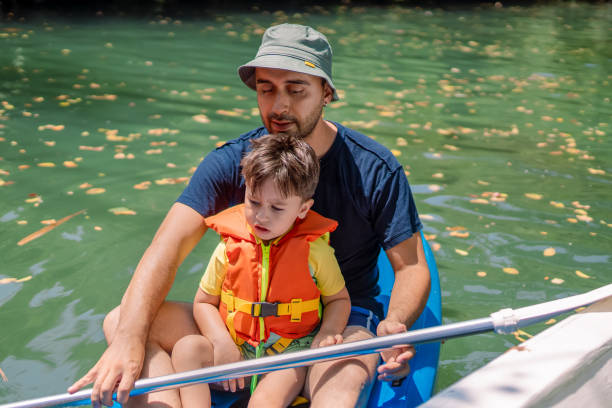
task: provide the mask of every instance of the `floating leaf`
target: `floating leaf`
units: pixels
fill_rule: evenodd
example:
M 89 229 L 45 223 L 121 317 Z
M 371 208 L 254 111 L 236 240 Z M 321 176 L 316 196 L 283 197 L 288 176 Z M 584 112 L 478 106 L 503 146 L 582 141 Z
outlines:
M 111 94 L 104 94 L 102 95 L 89 95 L 88 98 L 96 100 L 101 100 L 114 101 L 117 99 L 117 95 Z
M 19 283 L 31 280 L 32 278 L 32 276 L 30 275 L 23 278 L 18 279 L 16 278 L 6 278 L 0 279 L 0 284 L 17 283 Z
M 543 324 L 550 325 L 556 323 L 556 319 L 552 318 L 548 320 Z
M 0 370 L 0 376 L 4 382 L 8 382 L 8 379 L 5 374 L 2 370 L 1 368 Z
M 87 189 L 86 194 L 93 195 L 101 194 L 106 192 L 105 188 L 92 188 L 88 190 Z
M 203 114 L 200 114 L 192 116 L 193 120 L 194 120 L 199 123 L 205 124 L 210 123 L 210 119 L 205 115 Z
M 603 170 L 599 169 L 588 168 L 589 173 L 593 174 L 594 175 L 604 175 L 607 173 Z
M 116 215 L 134 215 L 138 214 L 134 211 L 128 208 L 124 207 L 115 207 L 117 208 L 112 208 L 108 210 L 110 212 Z
M 470 254 L 468 252 L 464 250 L 458 249 L 455 248 L 455 252 L 460 255 L 462 256 L 466 256 Z
M 145 190 L 149 188 L 151 184 L 151 182 L 149 181 L 144 181 L 133 186 L 134 189 L 141 190 Z
M 540 194 L 534 193 L 525 193 L 525 197 L 535 200 L 540 200 L 544 197 Z
M 80 147 L 79 145 L 79 150 L 90 151 L 94 151 L 99 152 L 104 150 L 104 146 L 87 146 L 81 145 Z
M 553 278 L 552 280 L 551 278 L 551 283 L 554 284 L 559 285 L 565 282 L 564 281 L 564 280 L 560 278 Z
M 508 274 L 514 275 L 518 275 L 519 273 L 519 271 L 515 268 L 509 267 L 505 267 L 504 269 L 503 267 L 503 272 L 504 272 Z
M 63 125 L 54 125 L 49 124 L 45 125 L 38 126 L 38 131 L 46 130 L 59 131 L 64 130 L 65 126 Z
M 470 200 L 470 203 L 477 204 L 489 204 L 489 201 L 485 199 L 481 198 L 476 198 L 478 199 L 474 199 Z
M 469 237 L 470 233 L 466 231 L 465 232 L 455 231 L 451 231 L 449 235 L 453 237 L 465 238 Z
M 575 273 L 578 277 L 585 279 L 587 279 L 591 278 L 590 276 L 584 273 L 579 270 L 576 270 Z
M 53 224 L 46 226 L 39 230 L 27 236 L 18 242 L 17 245 L 21 246 L 26 244 L 31 241 L 45 234 L 60 225 L 74 217 L 84 212 L 86 210 L 80 210 L 80 211 L 65 217 Z
M 52 162 L 42 162 L 37 164 L 38 167 L 49 168 L 55 167 L 55 164 Z
M 237 117 L 241 115 L 241 113 L 235 110 L 231 111 L 221 109 L 216 111 L 216 113 L 220 115 L 232 117 Z
M 554 256 L 556 253 L 555 249 L 551 247 L 548 247 L 550 248 L 546 248 L 543 252 L 543 255 L 547 257 Z
M 391 149 L 391 153 L 395 156 L 397 156 L 395 157 L 401 156 L 401 151 L 400 151 L 396 149 Z
M 476 275 L 480 277 L 486 277 L 487 275 L 488 274 L 484 271 L 480 271 L 476 272 Z
M 64 161 L 63 164 L 65 167 L 70 168 L 75 168 L 79 166 L 73 161 Z
M 179 184 L 178 183 L 186 182 L 190 179 L 187 177 L 181 177 L 177 178 L 166 178 L 155 180 L 155 183 L 158 185 Z

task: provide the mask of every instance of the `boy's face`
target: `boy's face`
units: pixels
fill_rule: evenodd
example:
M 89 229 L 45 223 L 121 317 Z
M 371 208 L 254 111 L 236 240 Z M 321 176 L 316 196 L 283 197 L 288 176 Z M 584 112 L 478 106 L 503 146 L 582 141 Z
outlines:
M 251 227 L 256 236 L 265 241 L 270 241 L 280 236 L 285 233 L 290 229 L 297 218 L 304 218 L 313 203 L 312 198 L 304 202 L 301 197 L 294 195 L 283 198 L 271 179 L 267 179 L 257 191 L 252 191 L 247 183 L 245 197 L 245 214 L 247 222 Z
M 255 73 L 258 104 L 262 121 L 269 133 L 277 133 L 289 134 L 301 138 L 308 137 L 322 118 L 322 112 L 323 106 L 331 101 L 332 95 L 331 90 L 328 86 L 324 86 L 320 77 L 280 69 L 262 68 L 257 68 Z

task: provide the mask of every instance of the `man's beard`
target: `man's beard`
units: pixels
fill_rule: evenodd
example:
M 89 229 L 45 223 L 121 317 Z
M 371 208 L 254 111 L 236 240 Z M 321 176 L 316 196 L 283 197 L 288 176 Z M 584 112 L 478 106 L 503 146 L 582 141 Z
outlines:
M 301 122 L 298 122 L 294 116 L 283 114 L 279 115 L 275 114 L 270 114 L 267 119 L 270 124 L 272 120 L 283 121 L 288 121 L 293 123 L 295 127 L 286 131 L 274 132 L 278 134 L 285 134 L 303 139 L 309 136 L 313 131 L 322 115 L 323 105 L 322 103 L 319 108 L 315 110 Z M 269 127 L 267 132 L 272 133 Z

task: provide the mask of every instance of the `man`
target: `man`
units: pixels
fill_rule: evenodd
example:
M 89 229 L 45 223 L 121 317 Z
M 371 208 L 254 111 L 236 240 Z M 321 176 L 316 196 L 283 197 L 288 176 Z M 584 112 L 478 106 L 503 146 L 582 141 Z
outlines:
M 174 344 L 184 336 L 197 333 L 191 304 L 164 302 L 179 266 L 205 233 L 204 217 L 244 201 L 244 181 L 240 176 L 239 161 L 250 146 L 250 139 L 269 133 L 285 133 L 302 137 L 314 150 L 320 159 L 321 173 L 314 199 L 314 210 L 339 222 L 339 227 L 331 236 L 331 244 L 334 248 L 354 307 L 343 337 L 348 342 L 405 331 L 416 319 L 425 305 L 429 291 L 429 275 L 419 233 L 421 226 L 409 186 L 402 167 L 387 149 L 360 133 L 323 119 L 323 107 L 339 98 L 331 78 L 332 50 L 325 36 L 310 27 L 284 24 L 267 29 L 255 59 L 239 68 L 239 75 L 245 84 L 256 91 L 259 109 L 264 126 L 247 133 L 210 153 L 202 162 L 185 190 L 170 210 L 140 262 L 119 306 L 105 318 L 104 328 L 109 346 L 96 365 L 68 390 L 73 392 L 94 381 L 92 397 L 93 404 L 111 404 L 112 391 L 116 389 L 119 402 L 125 402 L 136 378 L 164 375 L 173 372 L 170 356 Z M 313 407 L 352 407 L 365 403 L 378 366 L 378 356 L 370 355 L 316 365 L 309 369 L 303 394 L 310 400 Z M 382 306 L 373 298 L 378 294 L 376 261 L 381 247 L 386 251 L 395 272 L 395 280 L 387 316 L 382 316 Z M 390 382 L 404 377 L 409 371 L 408 360 L 413 356 L 413 348 L 405 347 L 382 353 L 384 363 L 378 367 L 378 377 Z M 177 391 L 147 394 L 137 406 L 181 407 Z

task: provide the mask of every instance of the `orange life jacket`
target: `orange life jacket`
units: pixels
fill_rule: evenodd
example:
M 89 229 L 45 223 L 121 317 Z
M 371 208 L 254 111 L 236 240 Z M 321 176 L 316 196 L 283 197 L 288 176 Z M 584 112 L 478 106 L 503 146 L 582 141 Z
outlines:
M 235 340 L 239 343 L 246 341 L 254 346 L 268 339 L 271 331 L 284 338 L 293 339 L 303 337 L 315 329 L 319 321 L 320 293 L 310 273 L 308 262 L 310 243 L 337 227 L 337 222 L 322 216 L 313 211 L 309 211 L 303 220 L 297 219 L 292 229 L 283 236 L 267 245 L 256 239 L 249 231 L 244 213 L 244 205 L 237 205 L 206 219 L 207 226 L 220 234 L 226 245 L 227 267 L 219 308 L 220 313 Z

